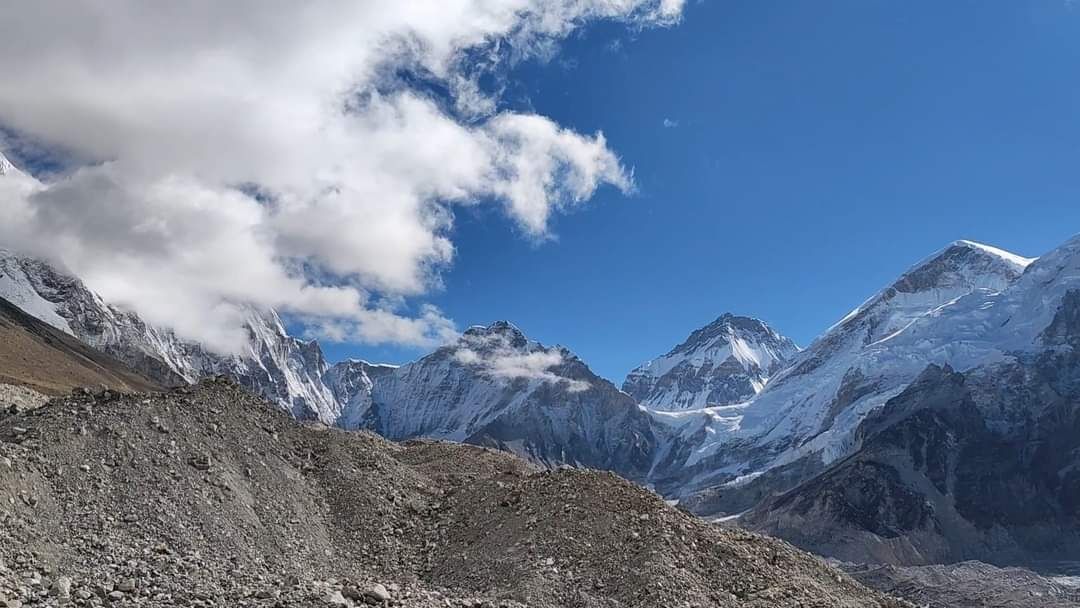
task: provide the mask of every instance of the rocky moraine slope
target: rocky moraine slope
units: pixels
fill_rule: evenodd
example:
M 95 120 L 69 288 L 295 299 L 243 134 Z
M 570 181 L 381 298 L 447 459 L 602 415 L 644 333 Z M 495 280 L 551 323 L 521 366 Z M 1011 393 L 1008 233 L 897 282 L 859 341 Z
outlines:
M 420 441 L 395 444 L 371 434 L 300 423 L 226 380 L 211 380 L 157 395 L 80 391 L 32 411 L 0 416 L 0 605 L 285 606 L 450 606 L 615 607 L 619 606 L 898 607 L 905 604 L 880 595 L 787 544 L 750 533 L 716 528 L 667 505 L 659 496 L 608 473 L 582 470 L 541 471 L 509 454 L 460 444 Z

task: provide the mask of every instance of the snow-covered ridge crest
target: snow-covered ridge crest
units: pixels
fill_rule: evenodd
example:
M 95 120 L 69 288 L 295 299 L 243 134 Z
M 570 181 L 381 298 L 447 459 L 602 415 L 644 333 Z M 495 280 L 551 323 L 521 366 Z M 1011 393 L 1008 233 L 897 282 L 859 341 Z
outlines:
M 613 470 L 633 479 L 644 479 L 658 442 L 651 423 L 633 399 L 593 373 L 578 357 L 564 347 L 548 347 L 527 338 L 518 328 L 503 320 L 487 326 L 473 326 L 456 341 L 397 369 L 389 369 L 372 379 L 369 393 L 356 393 L 350 400 L 338 423 L 345 428 L 367 428 L 392 439 L 431 437 L 498 447 L 546 464 L 571 464 Z
M 954 241 L 953 246 L 967 246 L 977 248 L 1003 259 L 1014 264 L 1019 268 L 1025 268 L 1039 258 L 1027 258 L 999 248 L 985 244 L 965 239 Z
M 67 320 L 59 313 L 57 303 L 44 298 L 35 286 L 35 275 L 26 271 L 13 252 L 0 247 L 0 295 L 25 312 L 66 333 L 75 335 Z

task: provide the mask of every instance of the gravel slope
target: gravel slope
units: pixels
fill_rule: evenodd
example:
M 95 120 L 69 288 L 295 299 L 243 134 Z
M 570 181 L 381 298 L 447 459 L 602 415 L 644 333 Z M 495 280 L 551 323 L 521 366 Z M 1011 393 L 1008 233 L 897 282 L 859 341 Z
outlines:
M 156 390 L 156 385 L 111 357 L 86 345 L 75 338 L 25 313 L 0 297 L 0 383 L 25 386 L 38 392 L 53 395 L 63 394 L 78 386 L 102 386 L 125 391 Z

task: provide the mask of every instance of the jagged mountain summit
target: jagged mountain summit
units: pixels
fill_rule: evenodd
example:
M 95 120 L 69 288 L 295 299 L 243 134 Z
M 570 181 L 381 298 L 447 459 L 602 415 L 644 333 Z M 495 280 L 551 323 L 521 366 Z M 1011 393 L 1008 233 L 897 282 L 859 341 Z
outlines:
M 757 319 L 729 314 L 724 314 L 713 322 L 695 331 L 682 343 L 663 356 L 648 362 L 630 372 L 623 384 L 623 390 L 647 407 L 658 410 L 682 410 L 734 404 L 748 400 L 761 391 L 772 375 L 783 368 L 799 350 L 796 344 Z
M 1001 563 L 1071 559 L 1080 551 L 1080 440 L 1080 248 L 1078 236 L 1027 266 L 1023 274 L 1001 291 L 977 290 L 928 315 L 915 319 L 906 330 L 884 342 L 874 354 L 883 369 L 900 369 L 898 362 L 929 362 L 910 383 L 863 419 L 854 433 L 851 455 L 830 464 L 823 472 L 762 503 L 741 519 L 742 524 L 783 536 L 800 545 L 841 559 L 899 564 L 919 564 L 974 559 Z

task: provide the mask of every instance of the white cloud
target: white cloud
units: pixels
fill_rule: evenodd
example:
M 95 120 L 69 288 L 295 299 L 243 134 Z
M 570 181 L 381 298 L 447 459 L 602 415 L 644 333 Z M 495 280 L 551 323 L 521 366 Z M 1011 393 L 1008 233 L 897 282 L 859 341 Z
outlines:
M 514 344 L 506 333 L 500 333 L 475 335 L 467 333 L 460 340 L 453 354 L 455 360 L 462 364 L 476 367 L 489 376 L 497 379 L 510 380 L 523 379 L 560 384 L 564 383 L 571 392 L 579 392 L 590 388 L 587 382 L 559 375 L 558 370 L 565 362 L 564 354 L 561 350 L 554 348 L 544 348 L 535 343 Z
M 668 128 L 675 128 L 679 126 L 679 122 L 675 120 L 668 118 L 664 118 L 662 122 L 663 127 Z
M 311 320 L 316 332 L 346 340 L 431 344 L 453 333 L 452 323 L 428 306 L 413 315 L 379 304 L 389 299 L 422 296 L 439 285 L 439 272 L 453 262 L 453 207 L 496 199 L 530 237 L 545 238 L 552 214 L 585 202 L 603 184 L 630 191 L 632 179 L 601 134 L 577 134 L 540 115 L 497 112 L 497 100 L 477 87 L 479 75 L 527 56 L 551 56 L 559 39 L 592 19 L 615 19 L 640 27 L 675 23 L 681 14 L 683 0 L 368 0 L 262 1 L 163 3 L 41 0 L 9 6 L 0 20 L 0 55 L 12 66 L 0 82 L 0 124 L 86 161 L 88 165 L 61 181 L 0 188 L 0 243 L 60 260 L 108 298 L 132 307 L 152 322 L 173 325 L 180 335 L 206 341 L 222 351 L 239 347 L 242 303 L 277 307 Z M 393 76 L 402 69 L 419 71 L 452 91 L 455 114 Z

